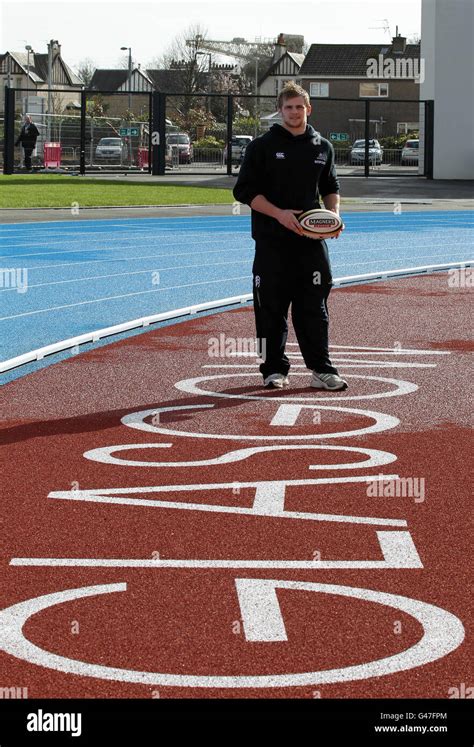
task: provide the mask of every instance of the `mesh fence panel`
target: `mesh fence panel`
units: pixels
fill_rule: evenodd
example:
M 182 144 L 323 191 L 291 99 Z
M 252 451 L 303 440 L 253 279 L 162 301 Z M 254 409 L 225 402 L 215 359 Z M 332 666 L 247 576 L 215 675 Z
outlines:
M 238 173 L 248 142 L 269 130 L 274 123 L 282 123 L 274 96 L 230 96 L 226 94 L 153 94 L 149 92 L 125 92 L 85 91 L 85 107 L 84 156 L 83 171 L 151 171 L 152 146 L 157 145 L 163 151 L 154 151 L 154 169 L 157 174 L 163 167 L 163 152 L 165 172 L 200 173 Z M 424 174 L 426 157 L 425 140 L 430 138 L 432 124 L 425 122 L 425 101 L 393 101 L 373 98 L 369 100 L 370 114 L 366 123 L 367 108 L 365 99 L 341 99 L 311 98 L 312 110 L 309 121 L 323 136 L 333 143 L 338 172 L 343 175 L 363 175 L 365 170 L 367 123 L 369 136 L 369 174 Z M 62 113 L 47 113 L 47 92 L 31 115 L 40 133 L 32 159 L 33 169 L 51 168 L 45 143 L 57 143 L 61 146 L 60 168 L 77 169 L 81 167 L 81 111 L 79 102 L 74 102 Z M 22 91 L 17 89 L 15 106 L 14 141 L 18 136 L 22 122 Z M 14 157 L 14 171 L 23 167 L 23 148 L 11 145 Z M 3 148 L 4 120 L 0 119 L 0 158 L 4 159 Z M 158 98 L 161 124 L 152 123 L 152 101 L 156 120 Z M 152 140 L 158 130 L 165 143 Z M 231 110 L 232 122 L 227 121 Z

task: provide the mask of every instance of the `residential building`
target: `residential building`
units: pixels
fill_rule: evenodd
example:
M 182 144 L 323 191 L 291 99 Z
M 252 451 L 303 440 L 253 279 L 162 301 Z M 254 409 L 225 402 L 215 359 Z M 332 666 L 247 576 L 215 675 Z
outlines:
M 332 132 L 345 133 L 351 141 L 364 137 L 365 102 L 370 100 L 370 137 L 379 138 L 418 130 L 420 118 L 420 85 L 425 71 L 420 61 L 420 44 L 408 44 L 405 37 L 398 35 L 392 38 L 392 44 L 369 45 L 365 44 L 312 44 L 300 68 L 297 79 L 310 95 L 313 110 L 309 122 L 326 137 Z M 340 102 L 329 100 L 338 98 L 356 100 Z M 408 101 L 408 103 L 391 103 L 391 99 Z
M 304 37 L 289 37 L 288 35 L 280 34 L 275 45 L 272 62 L 269 68 L 259 77 L 258 84 L 258 91 L 261 96 L 272 96 L 274 99 L 260 99 L 260 112 L 266 113 L 274 111 L 276 98 L 285 83 L 298 78 L 300 69 L 305 57 L 304 52 L 290 51 L 287 46 L 290 45 L 292 50 L 297 49 L 302 50 L 304 46 Z
M 0 104 L 0 114 L 4 115 L 4 91 L 6 84 L 13 88 L 24 89 L 16 94 L 16 110 L 22 114 L 28 112 L 34 115 L 47 113 L 50 105 L 52 114 L 61 114 L 68 108 L 75 108 L 80 102 L 80 92 L 83 86 L 83 82 L 70 68 L 63 59 L 61 53 L 61 46 L 56 40 L 50 40 L 47 53 L 38 53 L 32 50 L 19 52 L 8 51 L 0 55 L 0 77 L 1 81 Z M 48 96 L 48 88 L 53 89 L 53 93 Z M 50 81 L 47 73 L 50 66 Z M 67 89 L 62 91 L 56 89 Z

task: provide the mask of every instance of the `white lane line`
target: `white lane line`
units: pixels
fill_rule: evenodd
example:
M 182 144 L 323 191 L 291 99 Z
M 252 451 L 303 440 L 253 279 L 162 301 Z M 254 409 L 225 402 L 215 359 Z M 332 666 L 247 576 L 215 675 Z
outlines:
M 380 237 L 377 237 L 377 241 L 372 245 L 364 239 L 364 244 L 369 247 L 366 249 L 354 248 L 356 249 L 346 248 L 353 245 L 357 245 L 361 240 L 360 236 L 353 235 L 342 238 L 346 239 L 340 250 L 338 245 L 338 256 L 344 259 L 346 255 L 357 254 L 363 255 L 370 254 L 374 254 L 378 252 L 386 252 L 387 248 L 385 243 L 381 241 Z M 406 249 L 403 259 L 405 259 L 408 251 L 411 259 L 412 256 L 411 251 L 414 249 L 423 249 L 429 247 L 446 247 L 446 242 L 433 244 L 431 240 L 424 244 L 414 244 L 402 241 L 395 241 L 392 237 L 391 241 L 396 248 L 402 248 Z M 449 242 L 449 247 L 461 247 L 468 246 L 472 248 L 472 242 L 468 239 L 471 237 L 466 237 L 468 240 L 464 241 Z M 400 257 L 391 257 L 390 260 L 396 260 Z M 329 243 L 330 248 L 334 245 Z
M 84 234 L 105 233 L 111 228 L 119 228 L 127 231 L 146 230 L 150 233 L 167 225 L 179 231 L 184 222 L 189 222 L 194 229 L 201 224 L 203 230 L 208 230 L 208 226 L 212 221 L 212 227 L 219 225 L 226 226 L 230 223 L 241 223 L 245 227 L 250 219 L 250 214 L 246 215 L 198 216 L 176 216 L 162 217 L 140 216 L 123 219 L 124 222 L 106 223 L 109 219 L 100 218 L 77 221 L 43 221 L 39 223 L 29 223 L 1 224 L 1 230 L 6 234 L 18 235 L 24 233 L 26 238 L 32 233 L 43 232 L 68 237 L 77 229 L 90 227 L 91 231 L 80 232 Z M 470 227 L 474 225 L 469 211 L 447 211 L 447 215 L 434 211 L 433 215 L 411 211 L 394 217 L 389 211 L 373 212 L 346 212 L 343 215 L 347 226 L 365 232 L 366 227 L 378 228 L 385 226 L 385 231 L 400 227 L 405 233 L 407 227 L 412 227 L 414 232 L 418 224 L 431 229 L 442 227 Z M 148 226 L 142 227 L 141 222 L 147 222 Z M 65 222 L 71 230 L 65 230 Z M 202 206 L 188 206 L 197 208 Z M 57 226 L 58 231 L 53 230 Z M 228 208 L 232 207 L 230 202 Z
M 0 255 L 0 259 L 20 258 L 34 256 L 62 255 L 68 253 L 76 253 L 83 254 L 101 251 L 110 251 L 125 250 L 129 248 L 128 246 L 119 246 L 126 243 L 117 238 L 111 237 L 107 243 L 114 243 L 112 247 L 104 246 L 96 247 L 92 249 L 84 249 L 80 248 L 70 249 L 59 249 L 55 251 L 48 252 L 42 251 L 38 252 Z M 367 249 L 347 249 L 347 242 L 341 252 L 342 259 L 351 254 L 363 255 L 386 251 L 386 247 L 380 244 L 380 238 L 378 238 L 374 246 Z M 216 239 L 216 234 L 210 234 L 209 238 L 204 239 L 197 234 L 194 235 L 192 240 L 202 245 L 226 241 L 229 242 L 229 237 L 221 232 Z M 428 247 L 446 247 L 446 242 L 435 244 L 429 242 L 426 244 L 410 244 L 410 252 L 414 249 L 422 249 Z M 252 240 L 246 236 L 244 238 L 238 237 L 233 233 L 230 233 L 230 240 L 234 240 L 239 243 L 243 241 L 250 246 Z M 449 247 L 456 247 L 473 246 L 469 241 L 453 242 L 450 241 Z M 361 239 L 356 236 L 347 237 L 349 246 L 353 244 L 356 245 Z M 182 246 L 185 242 L 185 240 L 166 243 L 166 246 Z M 390 261 L 405 261 L 406 253 L 401 257 L 392 257 Z M 44 242 L 44 246 L 48 247 L 52 244 L 56 243 L 60 244 L 65 242 Z M 160 237 L 156 237 L 156 243 L 161 246 L 164 241 L 160 241 Z M 136 239 L 129 239 L 127 243 L 136 243 Z M 140 241 L 140 244 L 149 244 L 154 242 Z M 432 256 L 444 256 L 445 253 L 441 254 Z M 35 246 L 36 244 L 28 244 L 28 246 Z M 66 244 L 71 245 L 69 240 Z M 365 260 L 363 264 L 368 264 Z M 98 239 L 95 241 L 103 241 Z
M 199 229 L 193 228 L 165 229 L 155 232 L 150 237 L 150 232 L 137 232 L 125 237 L 120 234 L 116 236 L 114 231 L 111 236 L 108 237 L 108 241 L 115 242 L 134 242 L 138 239 L 151 239 L 157 241 L 161 241 L 164 234 L 173 234 L 174 237 L 191 232 L 200 240 L 210 237 L 215 237 L 216 234 L 210 229 L 200 231 Z M 74 243 L 74 240 L 81 234 L 74 234 L 73 236 L 69 235 L 59 240 L 37 241 L 26 241 L 23 243 L 8 245 L 1 243 L 2 248 L 9 249 L 17 249 L 23 247 L 32 247 L 49 246 L 53 244 L 63 244 L 67 241 L 68 244 Z M 87 243 L 104 242 L 104 232 L 101 232 L 100 238 L 93 239 L 89 238 L 92 232 L 83 232 L 87 239 Z M 219 231 L 219 236 L 225 237 L 229 235 L 231 236 L 244 231 L 235 230 L 223 230 Z M 85 238 L 77 238 L 78 243 L 84 243 Z M 246 226 L 242 228 L 246 231 Z
M 151 275 L 157 272 L 171 271 L 197 267 L 202 268 L 202 262 L 197 264 L 173 266 L 161 268 L 155 267 L 144 270 L 136 271 L 130 271 L 119 273 L 112 273 L 96 276 L 85 276 L 80 278 L 76 278 L 54 281 L 46 283 L 28 284 L 28 289 L 44 287 L 62 284 L 84 282 L 101 279 L 119 277 L 144 274 Z M 251 263 L 252 259 L 250 258 L 243 260 L 239 260 L 224 262 L 207 262 L 205 268 L 221 266 L 227 266 L 237 264 Z M 0 291 L 16 291 L 18 290 L 14 287 L 0 289 Z
M 48 567 L 94 567 L 117 568 L 146 568 L 205 569 L 252 569 L 259 570 L 263 569 L 278 570 L 367 569 L 379 570 L 391 567 L 395 568 L 406 567 L 398 565 L 388 566 L 383 560 L 371 561 L 274 561 L 251 560 L 243 561 L 213 560 L 163 560 L 133 559 L 47 558 L 13 558 L 10 563 L 11 566 Z M 421 567 L 417 565 L 408 568 L 416 568 Z
M 108 219 L 95 219 L 76 221 L 55 221 L 51 223 L 68 223 L 71 230 L 65 230 L 66 226 L 58 226 L 56 231 L 49 221 L 11 224 L 0 224 L 0 231 L 15 238 L 19 235 L 20 238 L 28 238 L 32 234 L 36 235 L 41 233 L 66 238 L 77 235 L 105 235 L 110 232 L 111 228 L 123 229 L 115 233 L 126 236 L 132 236 L 136 233 L 143 232 L 150 234 L 155 234 L 162 228 L 174 229 L 178 234 L 184 222 L 188 221 L 198 223 L 199 216 L 178 216 L 166 218 L 158 218 L 154 223 L 147 226 L 141 225 L 142 221 L 152 221 L 156 219 L 144 216 L 140 216 L 132 220 L 136 221 L 136 225 L 131 223 L 109 223 L 100 226 L 96 224 Z M 208 219 L 212 220 L 212 227 L 221 226 L 226 227 L 229 222 L 241 222 L 245 227 L 251 214 L 244 216 L 231 215 L 225 216 L 206 216 L 201 219 L 202 228 L 197 230 L 209 231 Z M 196 229 L 196 225 L 191 225 L 185 229 L 191 228 Z M 79 231 L 81 227 L 89 230 Z M 17 226 L 24 226 L 18 229 Z
M 121 263 L 131 261 L 140 261 L 144 259 L 154 259 L 163 257 L 169 259 L 177 259 L 186 256 L 193 256 L 220 253 L 224 252 L 221 245 L 218 249 L 206 250 L 202 251 L 180 252 L 145 255 L 130 255 L 118 258 L 100 259 L 77 261 L 62 263 L 55 263 L 48 265 L 35 265 L 27 267 L 28 271 L 33 270 L 41 270 L 87 264 L 98 263 Z M 238 253 L 241 254 L 246 248 L 230 249 L 225 249 L 226 254 Z M 221 243 L 219 241 L 206 243 Z
M 233 559 L 202 559 L 94 558 L 12 558 L 9 566 L 48 567 L 97 567 L 144 568 L 224 569 L 256 569 L 289 570 L 348 569 L 365 569 L 424 568 L 409 531 L 376 531 L 383 558 L 379 560 L 272 560 L 250 559 L 241 560 Z
M 248 215 L 196 216 L 180 216 L 156 217 L 139 216 L 129 219 L 123 219 L 124 222 L 108 223 L 108 219 L 100 218 L 76 221 L 74 219 L 67 221 L 49 221 L 8 224 L 0 224 L 0 231 L 15 235 L 24 233 L 26 238 L 31 233 L 42 232 L 59 236 L 106 234 L 110 228 L 122 228 L 124 233 L 128 231 L 132 233 L 143 231 L 150 233 L 156 233 L 157 229 L 166 227 L 180 233 L 180 228 L 187 220 L 191 225 L 185 229 L 192 228 L 196 231 L 196 224 L 202 223 L 202 230 L 209 230 L 209 222 L 212 222 L 212 228 L 218 225 L 226 226 L 230 223 L 241 223 L 245 225 L 250 220 L 250 212 Z M 148 222 L 148 226 L 143 226 L 142 222 Z M 78 231 L 82 228 L 91 229 L 84 231 Z M 232 202 L 227 205 L 231 211 Z M 177 206 L 168 206 L 173 209 Z M 71 230 L 63 230 L 69 227 Z M 62 225 L 64 222 L 67 226 Z
M 85 254 L 90 253 L 116 251 L 125 251 L 131 248 L 128 246 L 121 246 L 121 242 L 112 238 L 107 243 L 114 244 L 111 246 L 100 246 L 90 249 L 75 248 L 73 249 L 60 249 L 50 252 L 44 251 L 27 253 L 0 255 L 0 259 L 22 258 L 33 256 L 61 256 L 68 253 Z M 209 239 L 203 240 L 198 236 L 192 238 L 199 244 L 199 246 L 219 243 L 220 244 L 225 243 L 219 234 L 218 239 L 214 233 Z M 170 247 L 174 246 L 179 247 L 185 243 L 184 240 L 167 243 L 156 238 L 157 247 L 162 248 L 163 246 Z M 148 246 L 154 242 L 139 241 L 140 245 L 146 244 Z M 246 236 L 245 244 L 251 245 L 251 240 Z M 130 240 L 128 243 L 136 244 L 136 240 Z M 71 243 L 72 242 L 68 242 L 68 247 Z M 235 238 L 236 243 L 238 238 Z M 229 239 L 225 241 L 228 243 Z
M 104 297 L 87 301 L 78 302 L 71 304 L 63 305 L 31 311 L 4 317 L 0 317 L 0 322 L 17 318 L 22 317 L 30 316 L 43 313 L 54 312 L 62 309 L 97 303 L 129 297 L 142 295 L 152 293 L 161 292 L 196 286 L 228 282 L 236 280 L 248 280 L 250 276 L 247 275 L 219 280 L 212 280 L 197 282 L 176 286 L 163 287 L 149 290 L 118 295 L 110 297 Z
M 364 260 L 361 262 L 349 264 L 345 261 L 341 262 L 331 263 L 333 269 L 341 267 L 355 267 L 359 270 L 364 267 L 371 264 L 386 263 L 390 263 L 390 269 L 398 269 L 393 265 L 398 262 L 403 263 L 407 262 L 408 249 L 410 252 L 409 257 L 410 261 L 426 259 L 434 259 L 440 257 L 444 257 L 448 254 L 451 258 L 445 261 L 457 261 L 451 255 L 451 245 L 450 243 L 449 252 L 445 251 L 440 253 L 432 253 L 425 255 L 412 255 L 411 250 L 418 247 L 409 247 L 402 256 L 394 256 L 389 259 Z M 342 250 L 339 256 L 341 260 L 346 260 L 346 255 L 360 253 L 356 250 Z M 454 245 L 456 246 L 469 248 L 469 256 L 472 250 L 472 242 L 462 242 Z M 466 263 L 471 260 L 466 257 Z M 445 242 L 439 246 L 446 246 Z M 383 268 L 380 268 L 380 272 L 383 272 Z M 375 254 L 372 250 L 371 254 Z

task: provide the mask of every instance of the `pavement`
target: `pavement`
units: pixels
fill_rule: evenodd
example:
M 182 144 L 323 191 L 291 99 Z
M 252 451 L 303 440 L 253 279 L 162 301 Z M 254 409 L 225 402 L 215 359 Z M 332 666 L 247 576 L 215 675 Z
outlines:
M 341 177 L 342 209 L 346 211 L 386 210 L 401 205 L 402 210 L 469 210 L 474 208 L 474 181 L 448 180 L 429 180 L 418 177 L 391 177 L 375 176 L 370 178 L 358 177 Z M 0 209 L 0 223 L 28 222 L 54 220 L 69 220 L 78 221 L 92 218 L 127 217 L 141 217 L 203 215 L 228 215 L 233 206 L 229 205 L 202 205 L 82 208 L 72 214 L 70 208 Z M 170 175 L 155 177 L 147 174 L 125 175 L 102 175 L 87 175 L 87 178 L 118 180 L 152 184 L 210 187 L 226 189 L 233 189 L 237 176 L 195 175 Z M 248 206 L 241 206 L 242 215 L 250 212 Z

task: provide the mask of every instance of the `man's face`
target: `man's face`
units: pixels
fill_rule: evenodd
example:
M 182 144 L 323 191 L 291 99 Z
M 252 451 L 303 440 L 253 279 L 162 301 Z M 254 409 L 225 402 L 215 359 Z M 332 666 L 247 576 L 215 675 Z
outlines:
M 280 111 L 284 125 L 291 130 L 296 130 L 305 129 L 307 122 L 307 118 L 311 112 L 311 106 L 306 106 L 305 102 L 302 96 L 290 98 L 284 99 Z

